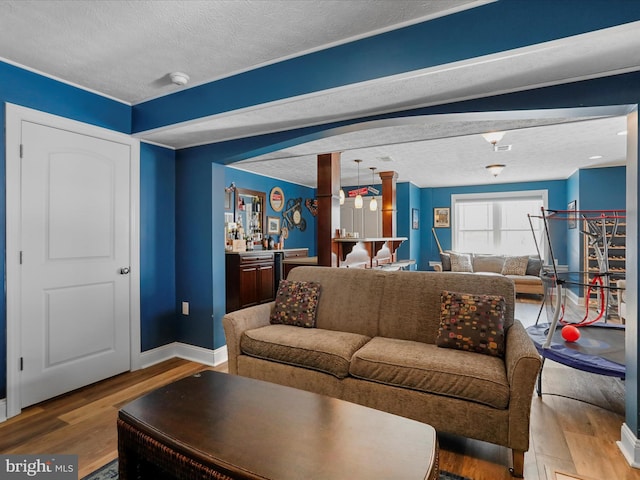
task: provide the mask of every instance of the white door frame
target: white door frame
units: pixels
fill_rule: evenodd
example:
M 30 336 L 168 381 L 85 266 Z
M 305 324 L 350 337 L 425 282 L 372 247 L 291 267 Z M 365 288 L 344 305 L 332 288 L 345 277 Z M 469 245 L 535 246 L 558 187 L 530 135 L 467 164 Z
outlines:
M 23 120 L 80 134 L 129 145 L 131 149 L 130 178 L 130 260 L 131 264 L 130 277 L 130 370 L 140 369 L 140 232 L 139 228 L 140 208 L 140 144 L 138 140 L 128 135 L 35 110 L 7 103 L 6 108 L 6 283 L 7 379 L 7 406 L 6 419 L 21 413 L 20 392 L 20 361 L 21 329 L 20 320 L 21 276 L 19 259 L 20 241 L 21 182 L 20 161 L 21 126 Z

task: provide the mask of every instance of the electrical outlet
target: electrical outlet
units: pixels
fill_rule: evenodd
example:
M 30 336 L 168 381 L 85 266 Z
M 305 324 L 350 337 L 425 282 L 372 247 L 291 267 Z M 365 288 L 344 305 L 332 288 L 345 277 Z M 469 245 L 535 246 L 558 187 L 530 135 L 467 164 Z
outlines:
M 182 314 L 185 315 L 189 315 L 189 302 L 182 302 Z

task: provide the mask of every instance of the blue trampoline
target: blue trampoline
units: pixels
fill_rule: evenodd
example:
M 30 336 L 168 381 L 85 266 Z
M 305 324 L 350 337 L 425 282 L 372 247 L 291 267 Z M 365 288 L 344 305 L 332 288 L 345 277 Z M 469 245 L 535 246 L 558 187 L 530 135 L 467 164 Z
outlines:
M 528 327 L 527 331 L 542 359 L 542 368 L 547 358 L 570 367 L 592 373 L 624 379 L 626 375 L 625 358 L 625 326 L 607 323 L 611 292 L 618 288 L 609 282 L 611 273 L 608 267 L 608 239 L 605 222 L 613 222 L 617 228 L 617 222 L 624 217 L 622 212 L 601 212 L 593 219 L 582 215 L 588 230 L 581 231 L 597 249 L 600 268 L 597 277 L 600 283 L 597 287 L 599 309 L 595 318 L 589 318 L 589 295 L 587 294 L 587 312 L 582 320 L 571 322 L 564 320 L 565 284 L 580 288 L 592 288 L 595 283 L 587 284 L 572 280 L 569 272 L 561 274 L 557 271 L 551 244 L 548 221 L 551 217 L 546 215 L 543 208 L 542 214 L 551 260 L 551 269 L 542 272 L 541 276 L 545 291 L 544 300 L 539 315 L 546 304 L 549 323 L 539 323 L 538 319 L 535 325 Z M 564 339 L 561 332 L 564 325 L 572 325 L 579 328 L 580 337 L 577 341 L 571 342 Z M 536 392 L 541 396 L 542 371 L 541 367 Z

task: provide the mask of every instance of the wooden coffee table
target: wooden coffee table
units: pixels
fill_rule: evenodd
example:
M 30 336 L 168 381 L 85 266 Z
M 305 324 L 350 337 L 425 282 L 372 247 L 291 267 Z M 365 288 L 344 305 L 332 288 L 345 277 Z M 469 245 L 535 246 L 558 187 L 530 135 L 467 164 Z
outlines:
M 378 479 L 429 480 L 438 479 L 438 445 L 435 431 L 431 426 L 401 417 L 325 396 L 265 382 L 212 371 L 205 371 L 154 391 L 124 406 L 118 414 L 119 480 L 172 478 L 183 479 L 207 478 L 218 479 L 263 479 L 278 480 L 325 479 L 374 480 Z

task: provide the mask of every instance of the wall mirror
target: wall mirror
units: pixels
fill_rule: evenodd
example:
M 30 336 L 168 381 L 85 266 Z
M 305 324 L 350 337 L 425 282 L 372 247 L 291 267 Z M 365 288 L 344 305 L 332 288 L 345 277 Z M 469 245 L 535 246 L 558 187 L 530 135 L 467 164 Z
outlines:
M 243 238 L 256 242 L 260 242 L 264 236 L 266 194 L 263 192 L 240 188 L 236 188 L 235 203 L 235 220 L 238 230 L 243 232 Z

